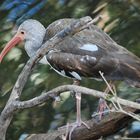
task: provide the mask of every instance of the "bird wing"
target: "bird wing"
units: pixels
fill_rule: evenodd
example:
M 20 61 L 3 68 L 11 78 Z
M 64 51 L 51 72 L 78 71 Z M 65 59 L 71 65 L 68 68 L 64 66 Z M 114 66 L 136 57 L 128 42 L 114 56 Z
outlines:
M 75 34 L 76 35 L 66 37 L 63 41 L 57 44 L 54 50 L 48 53 L 47 58 L 48 61 L 52 67 L 58 70 L 63 72 L 68 73 L 67 75 L 72 72 L 76 72 L 75 76 L 76 75 L 90 77 L 98 78 L 100 77 L 99 72 L 100 71 L 104 72 L 104 76 L 105 75 L 107 79 L 120 80 L 128 79 L 132 81 L 138 81 L 139 84 L 140 82 L 140 59 L 124 48 L 112 40 L 109 35 L 108 35 L 96 26 L 94 25 L 90 25 L 89 27 Z M 49 39 L 62 30 L 67 27 L 73 22 L 77 19 L 61 19 L 54 22 L 50 25 L 48 27 L 46 30 L 46 36 L 44 41 L 48 40 Z
M 103 73 L 107 74 L 115 69 L 117 65 L 115 60 L 114 58 L 110 59 L 105 58 L 109 57 L 108 52 L 109 50 L 113 50 L 117 48 L 112 49 L 114 44 L 116 44 L 109 36 L 96 26 L 94 25 L 90 25 L 89 28 L 83 30 L 75 34 L 76 35 L 66 37 L 63 41 L 57 44 L 56 48 L 57 52 L 52 52 L 47 55 L 47 59 L 49 63 L 50 63 L 52 67 L 60 71 L 71 72 L 77 72 L 79 75 L 89 77 L 100 77 L 99 72 L 99 70 L 105 72 Z M 46 31 L 46 35 L 44 41 L 44 42 L 48 40 L 56 34 L 65 28 L 69 26 L 72 22 L 76 21 L 76 19 L 61 19 L 54 22 L 47 27 Z
M 116 60 L 114 59 L 104 59 L 103 57 L 98 60 L 96 57 L 86 54 L 74 54 L 70 52 L 64 52 L 57 50 L 51 50 L 46 56 L 47 60 L 49 63 L 54 69 L 56 71 L 60 74 L 64 76 L 66 76 L 78 79 L 79 81 L 81 78 L 82 77 L 99 78 L 100 78 L 100 76 L 99 71 L 105 72 L 103 73 L 106 75 L 108 75 L 114 71 L 112 70 L 115 70 L 117 66 Z
M 110 38 L 110 36 L 108 35 L 95 25 L 91 24 L 93 25 L 91 25 L 87 28 L 77 33 L 73 36 L 71 37 L 66 37 L 69 38 L 74 39 L 80 42 L 82 40 L 83 43 L 88 43 L 86 42 L 90 43 L 98 45 L 98 46 L 104 50 L 107 49 L 115 50 L 118 48 L 114 47 L 114 44 L 118 45 Z M 51 38 L 59 32 L 72 24 L 74 22 L 79 20 L 77 19 L 70 18 L 66 18 L 64 19 L 60 19 L 54 22 L 48 26 L 46 30 L 46 34 L 44 38 L 44 42 L 45 42 Z M 70 47 L 70 43 L 69 46 L 67 47 Z

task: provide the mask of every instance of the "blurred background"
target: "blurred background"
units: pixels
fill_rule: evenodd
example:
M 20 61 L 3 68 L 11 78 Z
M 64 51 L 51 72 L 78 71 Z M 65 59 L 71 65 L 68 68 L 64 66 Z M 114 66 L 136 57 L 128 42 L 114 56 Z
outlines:
M 90 16 L 93 18 L 98 15 L 102 14 L 104 18 L 98 23 L 98 26 L 108 33 L 115 41 L 140 57 L 140 0 L 40 0 L 1 0 L 0 3 L 0 52 L 7 42 L 11 38 L 15 31 L 15 26 L 19 25 L 25 20 L 31 18 L 38 20 L 46 27 L 55 20 L 65 18 L 79 18 L 85 16 Z M 18 111 L 15 115 L 7 134 L 7 140 L 13 140 L 18 139 L 23 140 L 26 134 L 37 133 L 46 133 L 46 132 L 57 128 L 60 126 L 64 125 L 68 122 L 72 122 L 75 121 L 75 98 L 70 95 L 69 93 L 61 94 L 61 102 L 56 102 L 50 101 L 39 106 L 29 109 Z M 29 59 L 23 47 L 24 44 L 15 48 L 6 56 L 4 60 L 0 66 L 0 110 L 1 112 L 6 103 L 10 95 L 10 93 L 18 76 L 25 64 L 28 59 Z M 60 85 L 67 84 L 71 84 L 73 81 L 62 77 L 57 74 L 47 66 L 39 64 L 35 69 L 31 75 L 25 87 L 22 95 L 21 100 L 26 100 L 34 97 L 40 95 L 43 90 L 47 91 L 51 89 Z M 96 98 L 90 96 L 86 96 L 82 95 L 82 116 L 83 120 L 90 119 L 92 114 L 96 109 L 98 102 Z M 122 82 L 118 82 L 116 85 L 117 91 L 119 96 L 123 98 L 135 101 L 136 99 L 140 97 L 140 89 L 132 88 Z M 134 120 L 128 127 L 113 135 L 106 138 L 107 140 L 112 139 L 120 139 L 120 137 L 128 136 L 129 137 L 140 137 L 140 123 Z M 95 81 L 94 80 L 84 79 L 82 82 L 82 86 L 84 86 L 95 89 L 103 91 L 106 87 L 104 83 Z

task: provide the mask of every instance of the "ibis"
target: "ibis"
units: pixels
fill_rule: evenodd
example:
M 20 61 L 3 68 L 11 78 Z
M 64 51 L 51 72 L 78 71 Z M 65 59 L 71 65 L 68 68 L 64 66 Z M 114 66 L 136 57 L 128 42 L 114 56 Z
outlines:
M 48 64 L 59 74 L 66 77 L 73 79 L 77 81 L 81 81 L 83 76 L 84 77 L 96 79 L 101 79 L 100 71 L 102 72 L 107 80 L 122 80 L 132 86 L 136 87 L 140 87 L 140 58 L 133 54 L 123 47 L 119 45 L 107 34 L 95 25 L 92 24 L 87 28 L 71 36 L 66 37 L 65 39 L 56 45 L 55 50 L 52 48 L 40 61 L 39 63 Z M 55 35 L 62 30 L 78 19 L 67 18 L 65 19 L 61 19 L 56 21 L 51 24 L 46 28 L 38 21 L 33 19 L 29 19 L 23 22 L 19 27 L 15 35 L 8 43 L 2 51 L 0 55 L 0 63 L 5 55 L 17 44 L 24 41 L 25 43 L 24 47 L 29 57 L 32 57 L 42 45 L 44 43 Z M 80 126 L 81 124 L 85 124 L 81 119 L 80 110 L 81 94 L 77 92 L 76 96 L 77 102 L 77 117 L 76 126 Z

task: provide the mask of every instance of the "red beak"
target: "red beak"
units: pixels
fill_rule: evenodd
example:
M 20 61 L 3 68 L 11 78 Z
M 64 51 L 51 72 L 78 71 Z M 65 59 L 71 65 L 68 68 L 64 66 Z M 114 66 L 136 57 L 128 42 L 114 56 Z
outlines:
M 17 44 L 21 42 L 24 38 L 22 37 L 24 36 L 19 33 L 17 33 L 8 43 L 2 51 L 0 55 L 0 64 L 6 54 Z

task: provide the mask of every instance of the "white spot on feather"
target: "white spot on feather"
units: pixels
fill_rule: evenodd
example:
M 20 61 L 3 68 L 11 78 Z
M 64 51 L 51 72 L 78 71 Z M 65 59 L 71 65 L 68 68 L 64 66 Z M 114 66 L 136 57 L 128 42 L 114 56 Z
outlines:
M 82 62 L 84 62 L 84 58 L 83 57 L 79 60 Z
M 65 59 L 68 61 L 69 61 L 69 58 Z
M 46 56 L 44 56 L 39 62 L 43 64 L 48 64 L 48 62 Z
M 73 71 L 71 72 L 69 72 L 73 77 L 79 80 L 81 80 L 81 78 L 78 73 L 77 73 Z
M 69 77 L 65 75 L 65 71 L 63 69 L 61 72 L 52 67 L 52 69 L 58 73 L 60 75 L 64 77 L 70 78 Z
M 65 75 L 65 71 L 63 70 L 61 71 L 62 75 Z
M 89 51 L 93 51 L 93 52 L 98 50 L 98 49 L 97 45 L 93 44 L 85 44 L 81 47 L 80 48 L 80 49 Z
M 96 57 L 93 57 L 89 56 L 91 57 L 87 56 L 87 60 L 92 60 L 96 61 Z
M 90 60 L 88 55 L 85 56 L 88 61 Z
M 81 58 L 80 59 L 81 62 L 92 61 L 96 61 L 96 57 L 93 57 L 91 56 L 86 55 Z

